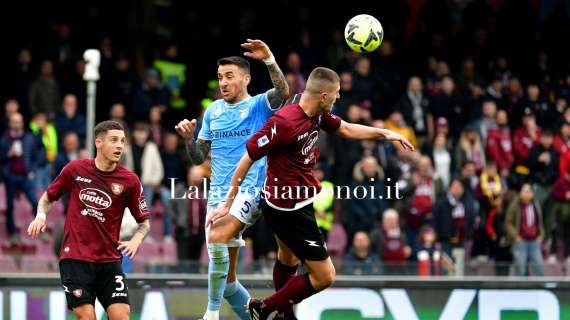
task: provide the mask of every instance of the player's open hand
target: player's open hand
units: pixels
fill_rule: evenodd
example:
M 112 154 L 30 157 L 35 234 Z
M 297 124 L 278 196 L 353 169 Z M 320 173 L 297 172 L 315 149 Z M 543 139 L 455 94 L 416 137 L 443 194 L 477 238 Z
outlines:
M 386 139 L 392 141 L 398 141 L 404 149 L 412 151 L 415 149 L 414 147 L 405 137 L 398 133 L 388 130 L 386 131 L 388 131 L 385 136 Z
M 132 239 L 128 241 L 119 241 L 119 246 L 116 248 L 131 259 L 133 259 L 136 254 L 141 243 L 140 241 L 133 239 Z
M 214 223 L 219 219 L 229 214 L 229 208 L 224 205 L 222 205 L 220 206 L 214 210 L 213 214 L 209 217 L 206 223 L 206 227 L 207 227 Z
M 190 121 L 186 119 L 185 119 L 181 121 L 175 126 L 175 129 L 179 135 L 186 139 L 193 139 L 196 126 L 197 123 L 195 119 L 194 119 Z
M 249 51 L 244 52 L 244 55 L 250 58 L 259 60 L 268 58 L 272 56 L 272 53 L 269 48 L 267 44 L 260 40 L 254 39 L 247 39 L 241 46 Z
M 40 233 L 45 231 L 46 229 L 46 223 L 45 219 L 39 218 L 35 218 L 30 224 L 27 230 L 28 235 L 31 236 L 32 239 L 36 239 L 39 235 Z

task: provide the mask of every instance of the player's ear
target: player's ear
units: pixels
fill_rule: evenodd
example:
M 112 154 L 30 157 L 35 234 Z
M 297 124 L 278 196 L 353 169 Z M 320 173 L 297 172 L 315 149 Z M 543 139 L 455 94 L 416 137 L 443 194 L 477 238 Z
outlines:
M 251 75 L 249 74 L 245 74 L 244 77 L 244 81 L 247 87 L 247 84 L 248 86 L 251 80 Z

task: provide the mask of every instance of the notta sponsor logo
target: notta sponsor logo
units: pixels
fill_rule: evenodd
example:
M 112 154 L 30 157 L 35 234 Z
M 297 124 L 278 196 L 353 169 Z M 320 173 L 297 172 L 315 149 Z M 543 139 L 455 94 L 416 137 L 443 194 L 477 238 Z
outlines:
M 111 197 L 106 193 L 98 189 L 92 188 L 88 188 L 80 190 L 79 197 L 82 203 L 87 207 L 97 210 L 102 210 L 106 209 L 110 207 L 112 203 Z

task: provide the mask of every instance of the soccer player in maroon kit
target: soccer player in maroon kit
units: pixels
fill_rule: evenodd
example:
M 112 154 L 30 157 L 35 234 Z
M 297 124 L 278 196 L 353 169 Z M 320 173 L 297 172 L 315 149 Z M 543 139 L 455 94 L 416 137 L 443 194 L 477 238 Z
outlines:
M 63 193 L 70 192 L 70 198 L 66 213 L 66 218 L 60 255 L 60 270 L 62 285 L 65 292 L 68 306 L 78 319 L 96 320 L 94 305 L 96 297 L 100 301 L 107 313 L 110 320 L 129 319 L 130 311 L 127 286 L 121 263 L 121 252 L 131 258 L 135 256 L 140 245 L 150 230 L 149 213 L 139 177 L 118 164 L 125 145 L 125 136 L 123 126 L 115 121 L 103 121 L 94 128 L 95 143 L 97 151 L 95 159 L 77 160 L 69 162 L 40 198 L 36 217 L 28 228 L 28 234 L 35 239 L 46 227 L 46 216 L 53 202 L 59 199 Z M 119 242 L 120 228 L 125 208 L 128 208 L 138 223 L 138 228 L 130 241 Z
M 345 122 L 330 112 L 334 103 L 339 98 L 340 80 L 336 72 L 330 69 L 319 67 L 312 71 L 307 81 L 305 91 L 271 117 L 259 131 L 248 140 L 246 148 L 247 152 L 241 159 L 232 178 L 230 191 L 224 205 L 217 209 L 206 224 L 215 223 L 217 219 L 227 215 L 239 188 L 240 183 L 254 162 L 267 155 L 267 176 L 263 192 L 264 198 L 262 209 L 266 221 L 276 235 L 279 249 L 273 273 L 273 277 L 276 293 L 262 300 L 253 299 L 247 304 L 253 320 L 266 319 L 276 311 L 280 313 L 287 310 L 304 299 L 330 286 L 334 281 L 335 269 L 327 252 L 323 235 L 318 228 L 311 203 L 320 191 L 321 185 L 313 175 L 311 170 L 319 158 L 319 152 L 316 146 L 320 129 L 336 134 L 344 138 L 364 140 L 382 138 L 399 142 L 406 149 L 413 150 L 413 146 L 401 135 L 391 131 Z M 295 275 L 300 260 L 310 272 L 305 274 Z

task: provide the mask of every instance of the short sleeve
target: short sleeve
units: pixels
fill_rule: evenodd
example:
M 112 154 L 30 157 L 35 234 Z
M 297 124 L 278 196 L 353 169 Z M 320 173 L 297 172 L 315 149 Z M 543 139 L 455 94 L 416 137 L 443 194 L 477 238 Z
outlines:
M 210 128 L 210 123 L 212 110 L 214 107 L 214 103 L 213 103 L 208 106 L 208 107 L 205 112 L 204 115 L 202 122 L 200 131 L 198 135 L 198 139 L 210 141 L 212 140 L 212 136 Z
M 338 130 L 341 124 L 341 119 L 340 117 L 329 112 L 327 112 L 322 114 L 321 123 L 320 128 L 329 133 L 332 133 Z
M 286 144 L 288 128 L 284 124 L 279 116 L 273 116 L 267 120 L 267 121 L 261 129 L 247 140 L 246 147 L 247 151 L 251 159 L 257 160 L 265 156 L 275 150 L 280 146 Z
M 59 174 L 55 179 L 48 187 L 46 191 L 49 201 L 56 201 L 65 193 L 71 190 L 72 183 L 73 183 L 71 175 L 71 167 L 73 166 L 73 162 L 70 162 L 63 168 Z
M 139 224 L 150 217 L 150 213 L 148 209 L 141 182 L 137 176 L 133 175 L 131 186 L 129 189 L 128 198 L 128 207 L 132 215 Z

